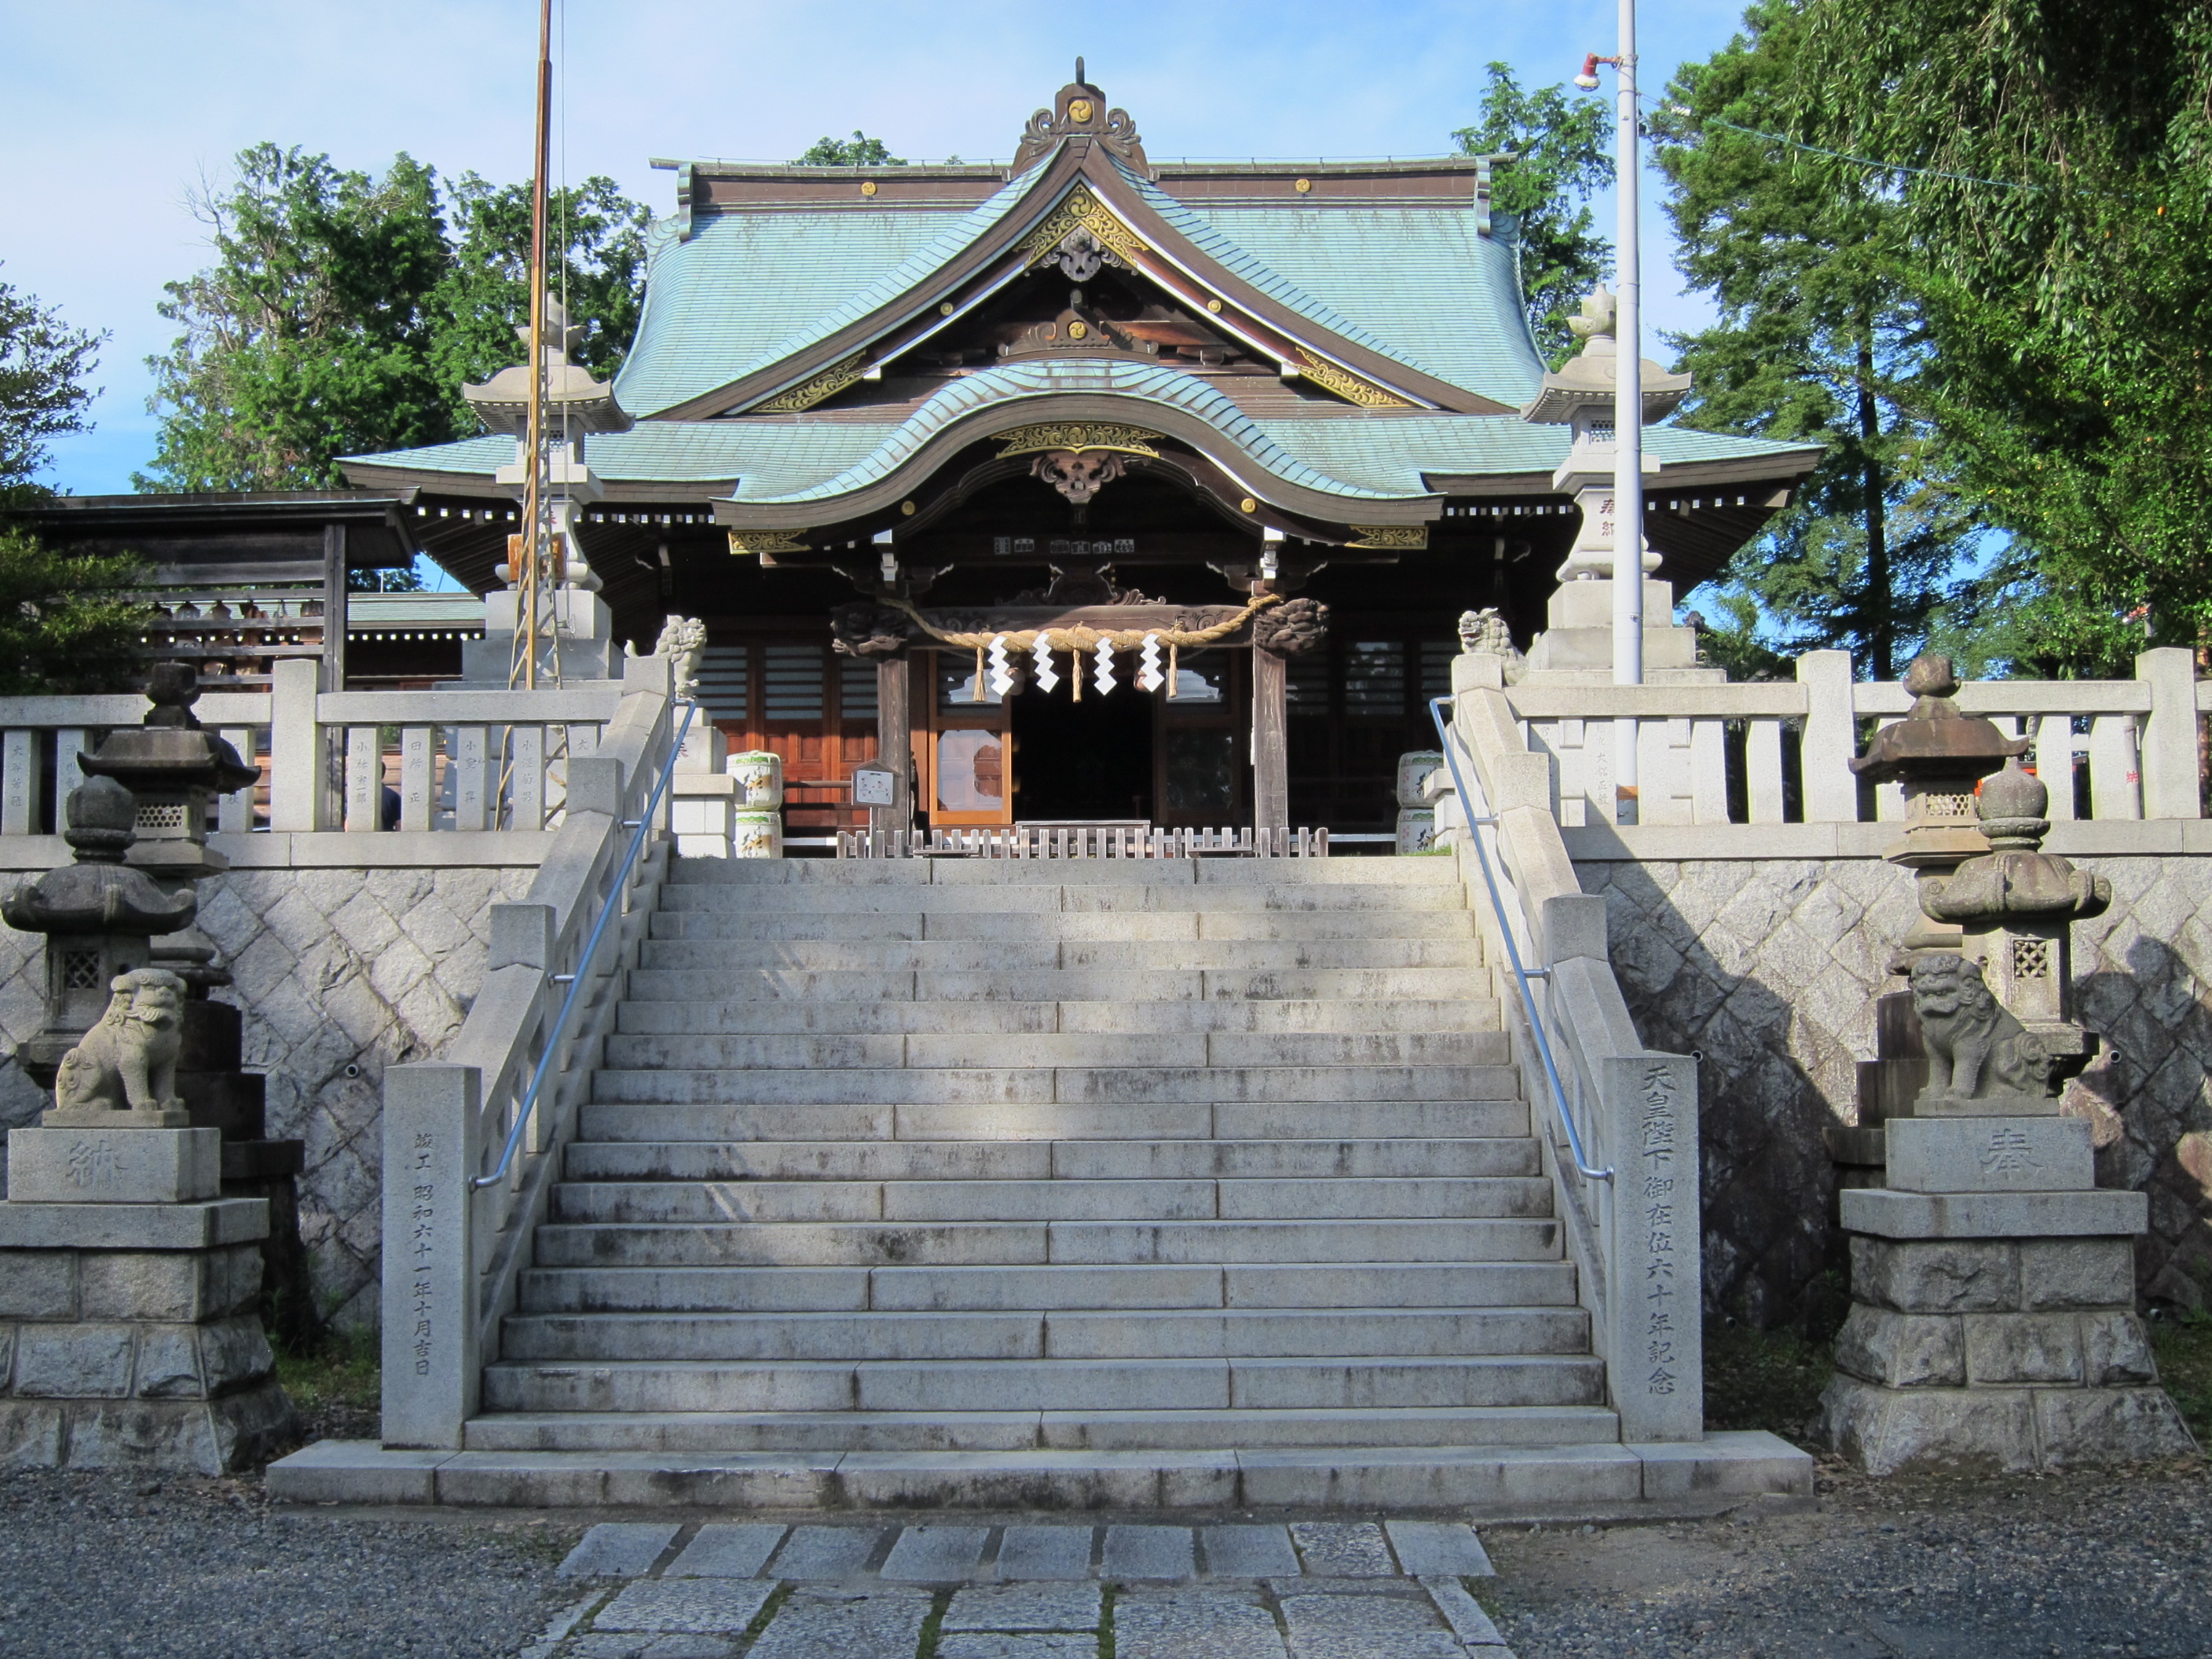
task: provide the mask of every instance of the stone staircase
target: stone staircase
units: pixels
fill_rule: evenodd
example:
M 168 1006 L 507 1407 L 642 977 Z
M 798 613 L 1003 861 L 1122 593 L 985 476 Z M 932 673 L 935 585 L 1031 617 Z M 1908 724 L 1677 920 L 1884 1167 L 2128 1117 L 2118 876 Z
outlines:
M 1475 934 L 1453 862 L 1443 860 L 678 862 L 577 1131 L 466 1440 L 471 1450 L 643 1455 L 905 1453 L 1002 1454 L 988 1466 L 1013 1474 L 1025 1454 L 1308 1453 L 1395 1449 L 1393 1459 L 1613 1445 L 1619 1438 Z

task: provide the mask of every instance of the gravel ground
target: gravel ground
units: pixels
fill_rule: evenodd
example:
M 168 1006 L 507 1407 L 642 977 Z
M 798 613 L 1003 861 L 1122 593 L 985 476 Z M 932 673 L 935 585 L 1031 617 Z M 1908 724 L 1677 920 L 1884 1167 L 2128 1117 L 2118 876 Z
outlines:
M 1822 1470 L 1819 1513 L 1595 1530 L 1484 1528 L 1483 1538 L 1500 1575 L 1485 1597 L 1522 1659 L 1761 1656 L 1780 1659 L 2040 1659 L 2040 1656 L 2203 1656 L 2212 1652 L 2212 1473 L 2203 1464 L 1979 1480 L 1869 1480 L 1838 1468 Z
M 267 1659 L 514 1655 L 574 1592 L 556 1583 L 552 1571 L 584 1529 L 565 1519 L 334 1518 L 272 1509 L 263 1501 L 258 1478 L 219 1480 L 39 1471 L 0 1474 L 0 1656 L 33 1659 Z

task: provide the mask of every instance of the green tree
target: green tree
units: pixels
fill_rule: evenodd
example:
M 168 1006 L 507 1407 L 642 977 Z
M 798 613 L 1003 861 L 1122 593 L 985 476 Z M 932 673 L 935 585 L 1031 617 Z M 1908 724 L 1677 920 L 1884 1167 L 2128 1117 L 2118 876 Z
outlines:
M 1925 380 L 1929 418 L 1958 482 L 2014 544 L 1979 585 L 1978 601 L 2008 635 L 2016 660 L 2041 672 L 2113 672 L 2147 641 L 2203 646 L 2212 635 L 2212 565 L 2202 527 L 2212 515 L 2212 416 L 2205 362 L 2212 340 L 2212 9 L 2149 0 L 1804 0 L 1804 64 L 1778 130 L 1837 155 L 1808 157 L 1835 183 L 1871 176 L 1897 201 L 1935 350 Z
M 528 186 L 493 185 L 472 173 L 443 186 L 433 169 L 401 155 L 380 177 L 337 169 L 323 156 L 264 143 L 240 154 L 230 187 L 201 192 L 194 205 L 210 229 L 216 263 L 191 278 L 168 284 L 161 312 L 185 330 L 167 354 L 149 360 L 157 384 L 149 406 L 162 418 L 155 463 L 138 487 L 160 489 L 262 489 L 342 484 L 337 456 L 447 441 L 481 429 L 459 389 L 522 359 L 514 325 L 527 319 Z M 550 223 L 572 320 L 585 330 L 578 359 L 598 373 L 612 373 L 634 335 L 640 308 L 649 215 L 601 177 L 554 193 Z
M 908 165 L 906 160 L 891 155 L 883 141 L 869 137 L 856 128 L 849 141 L 824 137 L 817 141 L 792 164 L 805 166 L 902 167 Z
M 1540 346 L 1554 367 L 1573 355 L 1578 344 L 1565 325 L 1583 299 L 1612 269 L 1613 246 L 1595 234 L 1589 198 L 1613 183 L 1613 115 L 1606 100 L 1570 96 L 1564 85 L 1523 91 L 1506 63 L 1492 62 L 1474 124 L 1452 134 L 1462 155 L 1513 155 L 1516 159 L 1497 168 L 1492 181 L 1492 224 L 1514 240 L 1523 302 Z
M 132 654 L 152 611 L 131 593 L 147 579 L 143 565 L 131 557 L 56 552 L 21 530 L 0 529 L 0 695 L 20 696 L 60 692 L 109 691 L 134 683 L 143 669 Z
M 239 155 L 237 183 L 222 194 L 202 191 L 192 205 L 210 232 L 217 263 L 191 278 L 167 284 L 160 313 L 184 327 L 168 353 L 148 360 L 156 381 L 149 408 L 163 417 L 153 469 L 133 481 L 148 489 L 260 489 L 339 484 L 335 455 L 438 441 L 450 435 L 447 399 L 431 375 L 431 298 L 450 264 L 433 170 L 401 155 L 381 178 L 334 168 L 326 157 L 263 143 Z
M 1822 446 L 1827 455 L 1769 533 L 1736 555 L 1723 583 L 1756 599 L 1761 632 L 1784 653 L 1842 646 L 1874 679 L 1893 678 L 1905 658 L 1941 625 L 1960 548 L 1976 536 L 1976 514 L 1954 489 L 1925 414 L 1929 337 L 1901 207 L 1882 178 L 1859 169 L 1839 173 L 1770 138 L 1802 74 L 1803 9 L 1794 0 L 1759 0 L 1746 13 L 1744 31 L 1710 59 L 1680 70 L 1655 122 L 1657 164 L 1669 181 L 1666 208 L 1678 235 L 1678 265 L 1692 287 L 1711 296 L 1719 315 L 1712 327 L 1670 340 L 1697 385 L 1685 424 Z
M 45 495 L 35 478 L 47 459 L 46 439 L 88 428 L 86 412 L 96 392 L 85 386 L 106 335 L 68 327 L 56 307 L 42 306 L 37 298 L 0 282 L 0 507 Z
M 479 383 L 523 357 L 516 331 L 528 324 L 527 269 L 532 207 L 529 184 L 495 185 L 471 172 L 448 185 L 443 195 L 453 235 L 452 259 L 428 303 L 434 324 L 430 364 L 449 398 L 454 431 L 474 431 L 477 423 L 459 392 L 463 383 Z M 552 286 L 583 336 L 572 359 L 603 379 L 617 372 L 634 338 L 641 307 L 651 216 L 646 206 L 624 198 L 613 179 L 595 175 L 579 185 L 549 191 L 548 224 Z

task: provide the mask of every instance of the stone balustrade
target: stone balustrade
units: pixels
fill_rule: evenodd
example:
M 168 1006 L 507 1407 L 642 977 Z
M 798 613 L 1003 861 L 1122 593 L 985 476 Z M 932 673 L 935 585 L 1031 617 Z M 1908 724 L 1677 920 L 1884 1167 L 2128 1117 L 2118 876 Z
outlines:
M 1609 827 L 1614 719 L 1638 717 L 1639 826 L 1887 823 L 1904 818 L 1902 792 L 1890 785 L 1863 793 L 1847 763 L 1858 751 L 1863 727 L 1903 718 L 1911 701 L 1900 686 L 1854 682 L 1848 653 L 1811 652 L 1797 661 L 1796 681 L 1760 684 L 1661 684 L 1637 686 L 1529 683 L 1501 687 L 1529 750 L 1550 762 L 1553 814 L 1563 829 Z M 2140 654 L 2135 679 L 2104 681 L 1993 680 L 1963 684 L 1956 699 L 1963 713 L 1989 716 L 2009 736 L 2029 738 L 2031 763 L 2051 789 L 2054 822 L 2200 819 L 2197 727 L 2201 712 L 2212 707 L 2212 683 L 2197 683 L 2190 652 L 2168 647 Z

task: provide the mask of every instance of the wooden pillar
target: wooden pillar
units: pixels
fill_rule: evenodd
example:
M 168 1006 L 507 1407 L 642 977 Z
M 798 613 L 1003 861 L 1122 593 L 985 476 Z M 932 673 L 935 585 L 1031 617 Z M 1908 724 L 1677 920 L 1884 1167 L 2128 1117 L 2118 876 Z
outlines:
M 345 690 L 348 610 L 346 526 L 342 524 L 326 524 L 323 532 L 325 584 L 322 652 L 322 690 L 335 692 Z
M 1255 646 L 1252 652 L 1251 697 L 1251 759 L 1254 775 L 1254 822 L 1255 829 L 1281 829 L 1289 827 L 1286 738 L 1286 666 L 1285 658 Z
M 870 828 L 877 835 L 911 828 L 914 814 L 910 782 L 912 768 L 910 674 L 910 659 L 903 653 L 878 660 L 878 760 L 892 770 L 897 796 L 893 806 L 870 809 Z

